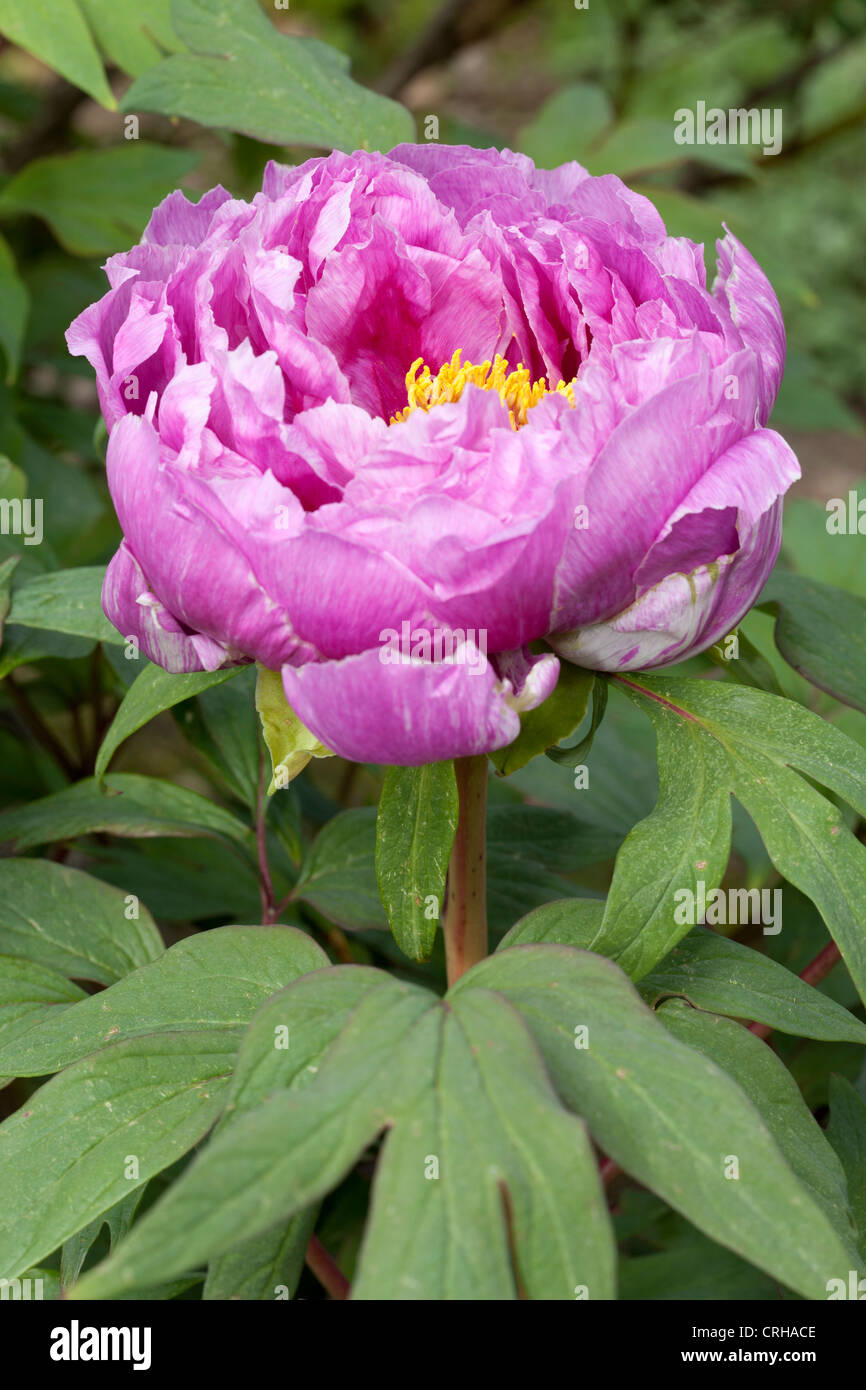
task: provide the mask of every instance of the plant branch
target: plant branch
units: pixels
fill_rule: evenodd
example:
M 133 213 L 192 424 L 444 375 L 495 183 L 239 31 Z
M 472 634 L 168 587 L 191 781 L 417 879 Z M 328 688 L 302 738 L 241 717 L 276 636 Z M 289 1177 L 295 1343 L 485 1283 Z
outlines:
M 294 889 L 291 889 L 282 900 L 273 907 L 272 921 L 276 921 L 290 905 L 295 900 Z
M 478 42 L 497 30 L 517 11 L 527 4 L 527 0 L 446 0 L 417 40 L 393 61 L 377 84 L 378 90 L 396 98 L 415 75 L 429 67 L 444 63 L 463 47 Z
M 486 805 L 488 772 L 486 755 L 455 759 L 454 763 L 459 803 L 458 825 L 449 865 L 443 918 L 448 986 L 452 984 L 487 955 L 486 872 Z
M 331 1299 L 342 1300 L 347 1299 L 350 1291 L 350 1284 L 339 1268 L 336 1262 L 314 1234 L 307 1248 L 305 1260 L 308 1267 L 328 1294 Z
M 79 773 L 73 761 L 66 752 L 61 743 L 30 702 L 21 688 L 10 675 L 6 677 L 3 683 L 22 722 L 35 740 L 54 760 L 70 780 L 75 780 Z

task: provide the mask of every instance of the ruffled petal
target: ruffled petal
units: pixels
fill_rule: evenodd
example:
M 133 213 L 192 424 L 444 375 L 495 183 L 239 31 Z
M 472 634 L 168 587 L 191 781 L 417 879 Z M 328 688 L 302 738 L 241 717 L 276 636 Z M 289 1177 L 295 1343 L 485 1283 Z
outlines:
M 717 274 L 713 287 L 713 294 L 726 305 L 746 345 L 752 348 L 760 361 L 762 378 L 759 422 L 766 425 L 777 396 L 784 369 L 786 350 L 786 336 L 779 302 L 766 276 L 750 253 L 734 235 L 727 230 L 725 237 L 717 242 Z
M 600 670 L 625 670 L 669 664 L 706 649 L 734 629 L 757 599 L 777 558 L 781 540 L 781 496 L 800 473 L 796 459 L 784 440 L 772 430 L 761 430 L 734 445 L 694 487 L 639 570 L 641 584 L 638 598 L 611 619 L 549 638 L 558 654 L 579 665 Z
M 547 655 L 534 662 L 517 656 L 502 678 L 473 641 L 457 643 L 450 661 L 427 662 L 385 646 L 339 661 L 282 668 L 285 694 L 295 713 L 325 746 L 349 760 L 409 766 L 489 752 L 513 742 L 520 730 L 519 709 L 532 707 L 551 692 L 558 673 L 558 661 Z
M 190 634 L 154 595 L 141 568 L 127 544 L 123 542 L 107 568 L 102 594 L 103 609 L 109 620 L 126 639 L 134 638 L 140 651 L 147 658 L 173 674 L 204 670 L 213 671 L 228 663 L 228 654 L 222 644 L 197 634 Z
M 160 461 L 159 438 L 149 419 L 128 416 L 117 424 L 110 435 L 107 457 L 109 487 L 128 546 L 146 574 L 156 597 L 188 629 L 222 643 L 235 659 L 254 656 L 274 670 L 303 648 L 283 608 L 265 591 L 251 557 L 283 542 L 275 520 L 282 506 L 299 523 L 300 504 L 268 474 L 226 481 L 221 495 L 187 470 Z

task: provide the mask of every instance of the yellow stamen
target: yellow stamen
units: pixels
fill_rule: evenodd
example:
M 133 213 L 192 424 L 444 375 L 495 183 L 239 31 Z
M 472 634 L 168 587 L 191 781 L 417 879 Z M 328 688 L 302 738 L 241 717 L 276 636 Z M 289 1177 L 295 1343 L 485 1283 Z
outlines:
M 436 405 L 458 401 L 468 384 L 497 392 L 508 409 L 512 428 L 516 430 L 526 423 L 529 410 L 552 391 L 565 395 L 570 405 L 575 406 L 573 382 L 560 381 L 555 388 L 549 387 L 544 376 L 533 382 L 528 369 L 521 363 L 512 372 L 506 359 L 499 355 L 478 365 L 467 362 L 461 364 L 461 349 L 456 349 L 450 362 L 443 365 L 434 377 L 421 357 L 415 360 L 405 378 L 409 405 L 391 418 L 391 424 L 403 421 L 417 408 L 428 411 Z

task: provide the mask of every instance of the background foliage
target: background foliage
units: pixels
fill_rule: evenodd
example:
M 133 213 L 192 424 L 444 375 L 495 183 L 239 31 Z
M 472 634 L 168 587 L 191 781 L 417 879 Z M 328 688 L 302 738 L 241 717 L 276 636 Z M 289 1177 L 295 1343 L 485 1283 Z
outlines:
M 671 231 L 711 243 L 725 220 L 764 264 L 781 297 L 792 348 L 774 423 L 800 450 L 806 478 L 786 512 L 783 555 L 761 606 L 742 625 L 743 660 L 735 673 L 701 657 L 676 675 L 714 675 L 706 700 L 745 681 L 736 738 L 766 719 L 751 759 L 774 758 L 804 819 L 833 815 L 851 839 L 850 876 L 831 884 L 740 780 L 730 837 L 666 807 L 646 701 L 615 688 L 589 755 L 592 792 L 576 790 L 572 767 L 537 755 L 490 784 L 488 893 L 494 941 L 593 944 L 635 975 L 649 1004 L 678 993 L 709 1014 L 669 999 L 645 1040 L 647 1077 L 689 1128 L 687 1101 L 665 1089 L 696 1048 L 721 1069 L 716 1098 L 729 1125 L 750 1126 L 745 1100 L 773 1095 L 776 1140 L 766 1168 L 766 1230 L 714 1207 L 686 1153 L 691 1196 L 685 1206 L 665 1187 L 664 1164 L 623 1143 L 591 1078 L 575 1101 L 602 1147 L 643 1186 L 612 1183 L 621 1297 L 777 1297 L 779 1287 L 815 1289 L 792 1253 L 768 1272 L 759 1248 L 779 1226 L 793 1171 L 822 1212 L 807 1235 L 814 1249 L 866 1230 L 862 1169 L 866 1124 L 862 989 L 865 982 L 862 772 L 840 782 L 846 747 L 813 755 L 807 710 L 866 750 L 863 537 L 827 535 L 825 504 L 862 478 L 866 372 L 862 309 L 866 278 L 866 6 L 859 0 L 766 3 L 629 0 L 579 11 L 560 0 L 320 0 L 283 11 L 247 0 L 0 1 L 0 498 L 44 500 L 44 541 L 0 534 L 0 1078 L 10 1183 L 24 1204 L 0 1216 L 0 1251 L 20 1271 L 37 1262 L 54 1290 L 95 1265 L 177 1177 L 174 1204 L 130 1246 L 124 1273 L 163 1297 L 272 1297 L 277 1284 L 322 1296 L 302 1257 L 313 1228 L 351 1278 L 366 1218 L 381 1106 L 400 1110 L 382 1169 L 390 1197 L 402 1201 L 400 1157 L 421 1099 L 398 1078 L 386 1098 L 375 1091 L 376 1058 L 357 1045 L 346 1094 L 359 1095 L 327 1186 L 313 1179 L 333 1149 L 309 1150 L 291 1219 L 275 1199 L 270 1232 L 243 1243 L 244 1218 L 209 1245 L 203 1232 L 189 1273 L 189 1238 L 199 1227 L 196 1192 L 222 1192 L 227 1170 L 267 1187 L 300 1111 L 289 1088 L 280 1130 L 256 1134 L 257 1163 L 223 1119 L 194 1184 L 182 1181 L 191 1153 L 231 1097 L 242 1110 L 261 1094 L 256 1048 L 272 1021 L 256 1008 L 327 960 L 388 969 L 367 1008 L 393 1011 L 380 1047 L 402 1047 L 408 1013 L 430 1031 L 418 985 L 443 986 L 442 947 L 419 916 L 380 839 L 377 884 L 376 803 L 404 795 L 395 774 L 323 758 L 268 800 L 252 672 L 170 678 L 130 661 L 99 608 L 100 577 L 119 537 L 104 481 L 104 435 L 89 367 L 66 353 L 63 330 L 103 290 L 102 259 L 138 239 L 154 203 L 180 183 L 192 197 L 217 182 L 250 197 L 270 156 L 290 162 L 331 146 L 388 148 L 438 118 L 441 141 L 514 146 L 548 166 L 577 157 L 594 172 L 616 172 L 655 199 Z M 689 937 L 677 959 L 649 907 L 638 947 L 617 904 L 670 891 L 645 872 L 670 845 L 671 825 L 689 850 L 707 832 L 706 859 L 726 886 L 785 887 L 785 932 L 716 945 Z M 492 1145 L 518 1195 L 525 1181 L 508 1129 L 522 1102 L 535 1104 L 549 1191 L 561 1190 L 559 1143 L 573 1125 L 507 1019 L 496 1024 L 511 1051 L 488 1058 L 484 1086 L 514 1103 Z M 701 99 L 715 105 L 780 107 L 785 141 L 777 158 L 733 146 L 682 149 L 671 144 L 673 111 Z M 41 1142 L 66 1128 L 97 1085 L 105 1170 L 70 1175 L 63 1152 L 32 1188 L 32 1136 L 20 1117 L 38 1087 Z M 117 1103 L 128 1121 L 158 1114 L 140 1187 L 102 1181 L 128 1142 L 104 1118 Z M 380 1231 L 370 1245 L 359 1296 L 402 1296 L 420 1250 L 394 1250 Z M 705 757 L 729 799 L 710 738 L 699 749 L 661 721 L 673 770 Z M 829 942 L 828 925 L 847 956 L 813 991 L 791 981 Z M 580 1247 L 602 1290 L 613 1286 L 602 1211 Z M 500 1259 L 474 1272 L 476 1294 L 443 1283 L 439 1296 L 512 1296 Z M 333 1009 L 332 1037 L 310 1036 L 310 1060 L 335 1041 L 348 1053 L 348 999 Z M 468 1036 L 488 1025 L 489 1002 L 465 989 L 458 1008 Z M 458 1110 L 463 1063 L 455 1040 L 439 1103 Z M 121 989 L 111 1066 L 99 992 Z M 422 826 L 441 893 L 448 841 Z M 454 808 L 451 787 L 434 771 L 420 800 Z M 265 920 L 274 903 L 289 933 L 248 926 L 242 939 L 218 929 Z M 773 1054 L 727 1016 L 775 1029 Z M 471 1226 L 473 1195 L 456 1187 L 445 1196 Z M 582 1137 L 586 1198 L 595 1203 L 593 1153 Z M 601 1005 L 597 1025 L 615 1053 L 617 1025 Z M 579 904 L 556 935 L 561 900 Z M 555 1046 L 537 1040 L 556 1080 Z M 767 713 L 770 690 L 794 702 Z M 555 1217 L 568 1230 L 576 1214 L 565 1205 Z M 507 953 L 484 969 L 507 976 Z M 263 845 L 272 881 L 262 897 Z M 547 1290 L 540 1252 L 535 1296 Z M 38 1240 L 27 1223 L 47 1211 Z

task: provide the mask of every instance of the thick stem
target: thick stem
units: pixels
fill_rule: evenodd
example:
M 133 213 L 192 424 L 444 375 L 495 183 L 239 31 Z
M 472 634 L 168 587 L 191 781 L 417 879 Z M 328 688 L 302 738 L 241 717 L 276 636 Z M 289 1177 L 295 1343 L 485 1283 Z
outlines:
M 448 986 L 452 984 L 487 955 L 486 875 L 485 824 L 488 769 L 486 756 L 481 755 L 454 760 L 459 802 L 458 824 L 450 861 L 443 918 Z

